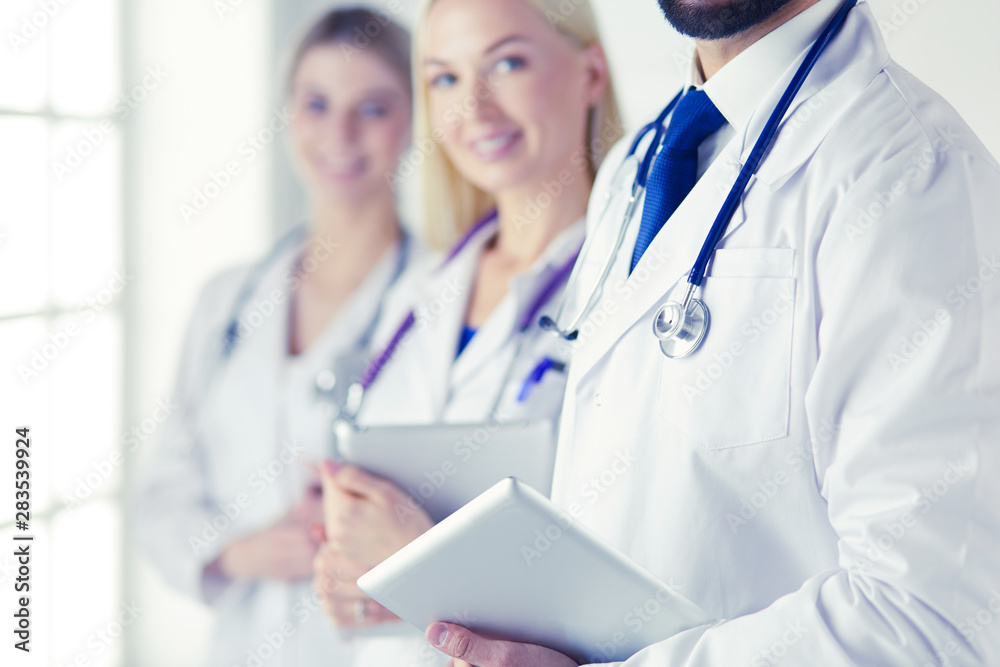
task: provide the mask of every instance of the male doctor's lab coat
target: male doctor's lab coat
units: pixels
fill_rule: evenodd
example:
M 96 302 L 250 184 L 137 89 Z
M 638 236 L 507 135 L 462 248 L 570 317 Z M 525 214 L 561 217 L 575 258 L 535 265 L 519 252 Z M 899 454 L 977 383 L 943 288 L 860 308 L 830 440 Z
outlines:
M 742 80 L 761 89 L 759 104 L 664 227 L 631 275 L 627 269 L 642 213 L 635 214 L 622 252 L 595 312 L 584 325 L 572 361 L 561 426 L 553 497 L 560 506 L 719 620 L 655 643 L 623 664 L 633 667 L 808 665 L 841 666 L 1000 665 L 1000 167 L 951 106 L 891 60 L 866 2 L 855 7 L 800 92 L 712 261 L 702 294 L 713 318 L 704 346 L 687 359 L 664 358 L 650 328 L 654 313 L 690 269 L 729 187 L 805 51 L 787 54 L 788 67 L 777 81 Z M 780 56 L 789 28 L 817 30 L 839 2 L 824 0 L 737 57 Z M 612 173 L 623 157 L 625 141 L 610 154 L 593 193 L 591 212 L 596 214 Z M 585 270 L 596 272 L 614 234 L 591 221 L 598 247 Z M 609 637 L 594 637 L 593 662 L 600 659 Z M 627 470 L 612 466 L 623 455 L 634 462 Z

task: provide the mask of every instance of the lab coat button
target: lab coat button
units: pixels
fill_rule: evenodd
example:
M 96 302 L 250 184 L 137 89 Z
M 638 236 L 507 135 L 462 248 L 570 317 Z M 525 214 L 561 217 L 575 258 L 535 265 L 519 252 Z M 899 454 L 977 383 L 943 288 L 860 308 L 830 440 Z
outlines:
M 602 395 L 600 393 L 596 393 L 594 397 L 595 406 L 598 407 L 602 407 L 603 399 L 602 400 Z

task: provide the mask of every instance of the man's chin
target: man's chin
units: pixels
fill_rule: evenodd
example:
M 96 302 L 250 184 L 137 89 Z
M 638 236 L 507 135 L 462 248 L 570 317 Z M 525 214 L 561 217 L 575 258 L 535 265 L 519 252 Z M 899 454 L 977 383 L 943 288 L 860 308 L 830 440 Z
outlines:
M 709 40 L 722 39 L 736 35 L 764 22 L 793 0 L 657 0 L 666 18 L 677 31 L 696 39 Z

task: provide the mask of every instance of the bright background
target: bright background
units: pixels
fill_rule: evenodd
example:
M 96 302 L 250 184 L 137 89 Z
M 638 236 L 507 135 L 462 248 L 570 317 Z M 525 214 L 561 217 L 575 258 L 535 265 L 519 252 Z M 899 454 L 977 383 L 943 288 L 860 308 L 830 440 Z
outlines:
M 258 257 L 280 231 L 303 219 L 304 203 L 280 139 L 244 166 L 199 215 L 185 221 L 180 211 L 238 151 L 246 137 L 264 127 L 280 100 L 281 66 L 292 38 L 311 17 L 332 3 L 311 0 L 4 0 L 0 15 L 0 323 L 0 442 L 13 449 L 14 426 L 32 426 L 34 568 L 33 573 L 34 650 L 27 661 L 4 641 L 2 663 L 58 667 L 73 664 L 156 667 L 197 664 L 212 625 L 205 609 L 172 593 L 131 548 L 122 515 L 126 486 L 144 447 L 156 437 L 153 410 L 169 393 L 182 333 L 199 287 L 221 268 Z M 871 0 L 895 58 L 950 100 L 996 155 L 1000 155 L 1000 40 L 1000 4 L 995 0 Z M 595 0 L 627 122 L 632 128 L 658 110 L 685 78 L 690 46 L 664 23 L 653 0 Z M 12 504 L 6 491 L 0 510 L 0 595 L 4 619 L 13 607 Z M 138 619 L 120 633 L 114 621 L 123 603 L 140 607 Z M 122 434 L 137 427 L 150 437 L 132 452 Z M 0 473 L 5 489 L 13 475 L 11 454 L 0 457 Z M 18 373 L 37 353 L 40 372 L 25 379 Z M 416 0 L 402 0 L 404 23 L 415 10 Z M 70 148 L 82 145 L 79 163 L 67 163 Z M 77 506 L 69 502 L 70 494 L 88 497 Z M 31 33 L 30 21 L 44 26 Z

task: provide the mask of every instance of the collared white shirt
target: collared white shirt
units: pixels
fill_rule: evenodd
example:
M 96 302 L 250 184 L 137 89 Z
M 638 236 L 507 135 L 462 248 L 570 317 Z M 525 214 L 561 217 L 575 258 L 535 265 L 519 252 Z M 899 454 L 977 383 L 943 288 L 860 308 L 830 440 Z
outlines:
M 696 51 L 692 61 L 685 88 L 693 87 L 704 91 L 727 121 L 717 132 L 706 138 L 699 148 L 699 177 L 705 173 L 709 166 L 735 137 L 745 135 L 750 118 L 759 107 L 768 91 L 768 86 L 760 86 L 760 81 L 778 81 L 789 67 L 798 68 L 799 64 L 798 56 L 812 44 L 841 5 L 840 0 L 822 0 L 794 17 L 757 41 L 719 69 L 707 82 L 704 77 Z M 755 141 L 756 137 L 745 137 L 744 142 Z

